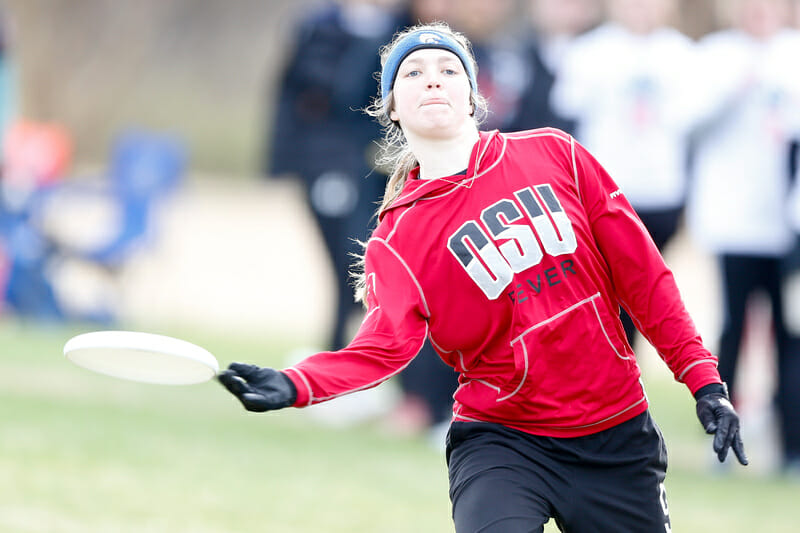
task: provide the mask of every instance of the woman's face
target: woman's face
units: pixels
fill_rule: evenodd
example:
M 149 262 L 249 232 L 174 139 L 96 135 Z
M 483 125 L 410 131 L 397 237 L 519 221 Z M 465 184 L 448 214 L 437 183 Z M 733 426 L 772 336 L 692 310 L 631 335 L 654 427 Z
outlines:
M 418 137 L 442 139 L 455 136 L 461 129 L 466 121 L 470 121 L 473 110 L 470 100 L 471 88 L 465 69 L 458 57 L 449 51 L 438 49 L 422 49 L 414 52 L 404 59 L 398 70 L 393 90 L 393 107 L 390 113 L 391 120 L 399 122 L 401 129 L 407 134 L 412 133 Z
M 764 39 L 776 34 L 783 27 L 789 24 L 789 3 L 785 0 L 737 0 L 733 3 L 734 15 L 734 22 L 738 27 L 754 37 Z
M 608 13 L 611 19 L 621 24 L 634 33 L 647 34 L 661 27 L 669 24 L 672 15 L 676 7 L 675 0 L 609 0 L 608 5 Z

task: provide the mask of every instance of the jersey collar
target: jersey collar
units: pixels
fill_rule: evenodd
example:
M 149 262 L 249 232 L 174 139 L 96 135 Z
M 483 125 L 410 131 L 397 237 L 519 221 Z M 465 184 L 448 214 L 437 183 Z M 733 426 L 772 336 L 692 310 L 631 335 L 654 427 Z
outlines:
M 481 169 L 486 167 L 494 158 L 491 148 L 492 142 L 498 134 L 498 130 L 479 132 L 479 139 L 474 146 L 471 153 L 466 173 L 445 177 L 425 180 L 419 179 L 419 167 L 414 168 L 409 175 L 401 194 L 380 216 L 381 219 L 388 210 L 411 204 L 424 197 L 435 197 L 456 187 L 471 187 L 473 181 L 481 175 Z

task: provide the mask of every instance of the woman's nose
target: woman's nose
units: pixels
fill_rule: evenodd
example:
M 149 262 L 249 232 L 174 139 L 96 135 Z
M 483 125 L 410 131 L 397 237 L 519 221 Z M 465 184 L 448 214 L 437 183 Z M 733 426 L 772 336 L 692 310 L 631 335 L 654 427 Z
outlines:
M 441 83 L 439 79 L 436 75 L 431 75 L 428 77 L 427 84 L 428 88 L 432 88 L 436 87 L 437 88 L 441 87 Z

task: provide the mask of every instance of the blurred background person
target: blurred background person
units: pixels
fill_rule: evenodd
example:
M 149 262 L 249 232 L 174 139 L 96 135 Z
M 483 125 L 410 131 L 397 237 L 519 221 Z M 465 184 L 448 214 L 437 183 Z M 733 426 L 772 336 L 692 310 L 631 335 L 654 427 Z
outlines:
M 334 322 L 325 349 L 338 350 L 349 342 L 351 320 L 362 312 L 361 305 L 355 302 L 349 273 L 356 253 L 363 251 L 358 241 L 365 241 L 375 220 L 373 216 L 385 188 L 385 175 L 373 167 L 374 155 L 380 135 L 380 125 L 362 111 L 376 94 L 372 76 L 381 69 L 377 51 L 395 32 L 415 23 L 449 19 L 453 0 L 412 0 L 408 2 L 389 0 L 340 0 L 325 3 L 300 20 L 280 84 L 276 115 L 266 152 L 265 173 L 270 176 L 292 175 L 301 178 L 309 207 L 316 221 L 332 264 L 336 280 Z M 434 429 L 450 417 L 457 376 L 440 358 L 428 341 L 419 355 L 399 376 L 400 398 L 389 412 L 385 425 L 392 432 L 404 435 L 416 435 L 431 431 L 431 437 L 440 440 Z M 343 423 L 358 421 L 379 412 L 384 398 L 363 398 L 343 406 L 337 414 Z
M 498 129 L 502 131 L 516 131 L 550 126 L 566 130 L 572 130 L 572 123 L 554 113 L 549 102 L 554 76 L 541 57 L 539 36 L 530 18 L 519 18 L 525 6 L 513 0 L 502 0 L 490 3 L 479 0 L 461 0 L 451 19 L 452 27 L 463 33 L 471 40 L 478 67 L 478 84 L 489 103 L 489 113 L 483 125 L 485 129 Z
M 782 442 L 784 449 L 784 471 L 796 479 L 800 479 L 800 131 L 795 131 L 789 153 L 789 167 L 792 191 L 790 195 L 790 218 L 795 237 L 794 245 L 784 262 L 783 294 L 787 328 L 789 332 L 788 345 L 784 358 L 779 362 L 777 392 L 780 398 L 777 402 L 781 411 Z M 783 31 L 787 45 L 796 54 L 800 46 L 800 0 L 792 0 L 792 29 Z
M 557 71 L 563 57 L 574 38 L 588 31 L 599 24 L 603 18 L 603 0 L 528 0 L 528 8 L 540 49 L 540 54 L 547 68 L 552 72 Z
M 397 30 L 401 30 L 406 27 L 422 23 L 427 23 L 437 21 L 445 21 L 450 19 L 455 7 L 457 0 L 405 0 L 402 4 L 404 13 Z
M 662 252 L 677 230 L 686 199 L 688 138 L 692 122 L 687 110 L 695 88 L 693 42 L 671 25 L 677 7 L 675 0 L 607 0 L 608 21 L 576 39 L 564 54 L 553 93 L 553 104 L 557 111 L 576 120 L 576 136 L 602 163 L 620 186 Z M 623 311 L 623 322 L 629 342 L 633 342 L 636 330 L 632 321 Z
M 513 0 L 497 0 L 491 3 L 479 0 L 460 0 L 448 21 L 452 28 L 464 34 L 470 39 L 478 67 L 477 77 L 478 85 L 490 106 L 489 112 L 483 126 L 487 129 L 505 129 L 517 112 L 520 97 L 528 81 L 532 77 L 530 67 L 527 63 L 519 33 L 513 25 L 516 13 L 517 3 Z
M 51 274 L 53 264 L 59 258 L 56 244 L 39 224 L 36 214 L 38 204 L 47 190 L 62 179 L 72 163 L 72 139 L 60 125 L 37 123 L 22 118 L 18 101 L 17 52 L 14 45 L 12 21 L 0 10 L 0 297 L 3 308 L 24 319 L 45 322 L 62 321 L 67 314 L 56 293 Z
M 783 465 L 797 464 L 800 457 L 800 444 L 796 429 L 798 425 L 800 376 L 792 375 L 798 353 L 784 319 L 784 296 L 782 292 L 782 264 L 796 240 L 788 221 L 787 200 L 790 184 L 787 160 L 790 141 L 797 132 L 800 107 L 800 46 L 794 32 L 789 30 L 789 0 L 726 0 L 716 3 L 724 29 L 705 37 L 700 43 L 700 74 L 694 99 L 701 121 L 693 169 L 694 181 L 689 203 L 688 220 L 691 233 L 704 248 L 715 255 L 719 263 L 723 308 L 723 316 L 718 352 L 720 373 L 731 389 L 734 402 L 741 402 L 740 374 L 737 369 L 748 312 L 758 308 L 752 306 L 754 295 L 765 295 L 768 299 L 777 358 L 777 387 L 775 399 L 782 438 Z
M 269 145 L 265 149 L 264 174 L 268 176 L 297 176 L 302 181 L 307 202 L 322 236 L 336 278 L 334 320 L 325 348 L 329 350 L 341 349 L 348 342 L 348 321 L 362 309 L 354 300 L 349 273 L 354 254 L 362 250 L 357 240 L 364 241 L 373 223 L 372 216 L 384 188 L 385 176 L 373 168 L 375 142 L 380 136 L 379 125 L 361 111 L 375 94 L 371 76 L 380 69 L 376 50 L 391 38 L 398 24 L 395 0 L 340 0 L 324 3 L 304 15 L 297 25 L 278 91 L 274 122 L 268 136 Z
M 17 120 L 5 131 L 3 149 L 3 175 L 0 184 L 0 244 L 4 253 L 3 300 L 8 309 L 20 317 L 43 322 L 61 322 L 69 315 L 58 297 L 53 278 L 54 267 L 59 260 L 62 252 L 59 245 L 41 224 L 39 207 L 48 193 L 62 181 L 72 162 L 72 140 L 67 131 L 59 125 Z

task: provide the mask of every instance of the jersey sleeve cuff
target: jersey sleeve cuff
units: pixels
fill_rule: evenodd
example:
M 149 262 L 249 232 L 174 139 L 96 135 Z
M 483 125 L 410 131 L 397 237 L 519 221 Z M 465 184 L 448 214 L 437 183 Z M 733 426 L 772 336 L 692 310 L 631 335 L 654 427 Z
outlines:
M 309 386 L 305 378 L 300 371 L 292 367 L 281 370 L 292 382 L 294 384 L 297 391 L 297 397 L 294 404 L 291 406 L 296 407 L 305 407 L 311 404 L 311 395 Z
M 722 380 L 716 367 L 716 361 L 712 360 L 708 360 L 699 362 L 689 369 L 685 373 L 681 380 L 689 389 L 693 396 L 700 388 L 710 384 L 721 384 Z

